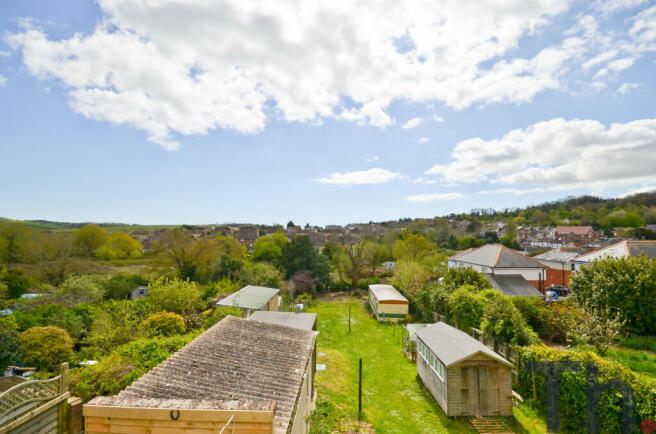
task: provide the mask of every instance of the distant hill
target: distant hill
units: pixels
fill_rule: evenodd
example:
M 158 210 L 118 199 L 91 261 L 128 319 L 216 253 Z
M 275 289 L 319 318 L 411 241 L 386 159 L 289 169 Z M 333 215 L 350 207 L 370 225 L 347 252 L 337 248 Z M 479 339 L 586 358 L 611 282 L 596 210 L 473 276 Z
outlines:
M 36 229 L 54 231 L 71 231 L 79 228 L 89 223 L 94 223 L 96 222 L 83 222 L 79 223 L 61 222 L 57 222 L 45 220 L 17 220 L 0 217 L 0 221 L 21 223 L 31 228 Z M 111 232 L 118 231 L 130 232 L 137 231 L 150 231 L 165 228 L 173 228 L 181 226 L 179 225 L 146 225 L 117 223 L 96 223 L 98 225 Z

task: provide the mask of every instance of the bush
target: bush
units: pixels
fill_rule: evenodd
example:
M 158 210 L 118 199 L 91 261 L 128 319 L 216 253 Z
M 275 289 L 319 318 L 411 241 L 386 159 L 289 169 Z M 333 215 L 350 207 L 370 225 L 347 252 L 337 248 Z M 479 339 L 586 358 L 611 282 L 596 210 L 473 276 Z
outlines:
M 66 307 L 71 307 L 78 304 L 99 302 L 103 298 L 104 292 L 100 285 L 94 279 L 89 276 L 82 275 L 80 276 L 72 276 L 65 280 L 53 293 L 53 298 L 55 302 Z
M 397 267 L 392 280 L 393 285 L 405 291 L 410 294 L 414 294 L 418 291 L 430 280 L 431 276 L 430 272 L 425 269 L 422 265 L 417 262 L 411 261 L 402 261 L 397 263 Z
M 32 285 L 32 281 L 28 277 L 24 276 L 22 271 L 17 269 L 13 269 L 0 272 L 0 282 L 6 284 L 6 296 L 11 299 L 18 298 L 22 295 L 28 292 Z
M 80 339 L 86 335 L 95 315 L 95 307 L 89 304 L 81 305 L 68 309 L 61 305 L 57 304 L 44 304 L 25 311 L 17 311 L 12 315 L 18 324 L 19 330 L 23 331 L 33 327 L 56 326 L 67 330 L 70 335 L 76 339 Z
M 543 322 L 542 326 L 538 332 L 542 338 L 549 342 L 553 342 L 563 344 L 567 343 L 568 338 L 570 338 L 574 329 L 576 322 L 581 318 L 581 311 L 572 300 L 562 300 L 554 303 L 549 303 L 543 311 Z
M 201 296 L 202 300 L 206 301 L 210 300 L 219 295 L 227 294 L 231 294 L 240 289 L 239 283 L 233 281 L 229 278 L 225 277 L 215 282 L 211 282 L 202 289 L 202 294 Z
M 648 258 L 645 254 L 636 257 L 626 258 L 605 258 L 601 260 L 597 260 L 583 267 L 571 276 L 570 287 L 574 298 L 578 304 L 592 310 L 601 312 L 610 311 L 611 315 L 619 314 L 622 320 L 626 321 L 626 330 L 632 334 L 641 335 L 656 334 L 656 303 L 647 301 L 656 300 L 656 260 Z
M 54 370 L 59 364 L 68 360 L 73 352 L 73 341 L 65 330 L 58 327 L 50 326 L 45 327 L 34 327 L 22 332 L 19 338 L 21 351 L 24 363 L 29 366 L 34 366 L 39 370 Z
M 258 262 L 246 262 L 238 274 L 240 282 L 244 285 L 251 285 L 275 288 L 282 288 L 283 284 L 283 277 L 280 271 L 270 264 Z
M 195 333 L 170 337 L 142 338 L 116 348 L 107 356 L 102 358 L 97 365 L 76 368 L 72 369 L 70 375 L 70 386 L 73 393 L 84 401 L 88 401 L 95 396 L 116 394 L 148 371 L 156 366 L 196 337 Z
M 201 295 L 195 283 L 181 280 L 177 278 L 171 279 L 160 278 L 149 283 L 149 300 L 161 310 L 183 314 L 188 314 L 196 312 L 201 306 Z
M 492 285 L 487 279 L 484 274 L 468 267 L 461 267 L 457 268 L 449 268 L 445 274 L 442 283 L 451 293 L 464 285 L 471 285 L 475 290 L 491 289 Z
M 577 361 L 596 365 L 599 369 L 599 382 L 614 379 L 625 381 L 633 388 L 636 406 L 636 426 L 645 418 L 649 417 L 653 418 L 656 413 L 656 381 L 644 375 L 637 374 L 620 364 L 601 357 L 590 351 L 579 351 L 575 352 L 552 349 L 542 345 L 534 345 L 520 349 L 520 371 L 518 381 L 518 393 L 526 399 L 538 395 L 536 404 L 540 410 L 546 411 L 546 386 L 544 373 L 533 375 L 525 370 L 525 362 L 530 361 Z M 560 375 L 559 399 L 560 415 L 560 432 L 571 433 L 585 432 L 587 411 L 586 404 L 586 380 L 585 367 L 581 371 L 567 372 Z M 603 432 L 621 432 L 621 400 L 619 394 L 613 390 L 602 394 L 599 404 L 600 426 Z
M 538 342 L 538 338 L 534 331 L 529 328 L 521 314 L 515 307 L 510 297 L 503 294 L 495 290 L 486 290 L 481 294 L 489 300 L 485 306 L 481 328 L 487 335 L 499 338 L 511 344 L 518 345 L 526 345 Z
M 19 359 L 19 339 L 18 326 L 15 320 L 10 315 L 5 317 L 0 317 L 0 369 L 13 364 Z
M 131 292 L 139 286 L 144 285 L 148 282 L 142 277 L 135 274 L 127 274 L 119 273 L 103 283 L 104 290 L 106 299 L 113 299 L 118 300 L 125 299 L 129 299 Z
M 140 242 L 134 239 L 128 234 L 124 232 L 114 232 L 109 238 L 106 244 L 99 247 L 96 251 L 96 255 L 98 258 L 106 260 L 134 258 L 140 258 L 143 248 Z
M 209 328 L 224 318 L 229 315 L 239 317 L 243 317 L 244 313 L 242 310 L 236 307 L 228 306 L 218 306 L 214 309 L 203 312 L 203 325 L 205 329 Z
M 185 333 L 185 323 L 183 317 L 177 314 L 163 311 L 148 316 L 142 323 L 142 327 L 147 335 L 151 337 L 160 336 L 170 336 Z
M 150 315 L 158 311 L 157 307 L 148 300 L 140 300 L 134 301 L 124 300 L 114 301 L 106 301 L 100 305 L 97 313 L 91 325 L 89 333 L 85 340 L 85 343 L 104 354 L 108 353 L 118 346 L 126 343 L 139 337 L 138 333 L 140 324 Z
M 473 293 L 471 286 L 463 286 L 452 293 L 450 297 L 449 315 L 451 320 L 462 330 L 466 331 L 471 327 L 479 328 L 485 308 L 486 300 L 482 295 Z

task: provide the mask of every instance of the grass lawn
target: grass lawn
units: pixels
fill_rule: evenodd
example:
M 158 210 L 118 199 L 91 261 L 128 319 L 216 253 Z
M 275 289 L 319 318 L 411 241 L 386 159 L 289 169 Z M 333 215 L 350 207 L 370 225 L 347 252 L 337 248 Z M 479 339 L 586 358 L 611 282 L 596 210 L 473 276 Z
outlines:
M 318 352 L 317 363 L 327 363 L 327 370 L 317 372 L 316 378 L 319 400 L 326 399 L 334 403 L 341 418 L 341 430 L 349 430 L 357 418 L 358 398 L 358 359 L 363 358 L 363 420 L 372 425 L 377 433 L 464 433 L 475 432 L 467 419 L 449 420 L 417 376 L 415 364 L 403 356 L 401 348 L 401 326 L 378 324 L 365 309 L 361 301 L 354 299 L 342 299 L 330 302 L 319 302 L 307 310 L 318 314 Z M 518 421 L 506 419 L 515 432 L 544 432 L 544 423 L 529 411 L 517 411 L 516 416 Z M 348 333 L 348 309 L 351 305 L 351 334 Z
M 625 366 L 636 373 L 641 373 L 656 379 L 656 354 L 650 351 L 638 350 L 622 347 L 611 347 L 607 352 L 604 357 L 619 363 Z M 575 348 L 574 350 L 579 349 L 589 350 L 594 352 L 594 347 L 581 345 Z

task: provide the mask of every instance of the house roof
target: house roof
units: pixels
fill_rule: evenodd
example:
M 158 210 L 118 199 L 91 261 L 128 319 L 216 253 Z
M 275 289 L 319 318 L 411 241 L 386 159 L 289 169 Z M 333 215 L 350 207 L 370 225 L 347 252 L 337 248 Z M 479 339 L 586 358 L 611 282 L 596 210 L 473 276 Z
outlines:
M 393 286 L 384 284 L 373 284 L 369 286 L 369 291 L 373 293 L 375 297 L 378 301 L 395 301 L 408 302 L 408 300 L 396 290 Z
M 244 309 L 258 310 L 263 308 L 270 300 L 280 292 L 280 289 L 248 285 L 218 302 L 215 304 L 222 306 L 235 306 Z
M 227 405 L 219 401 L 259 401 L 257 405 L 266 407 L 270 401 L 275 401 L 274 423 L 276 432 L 286 432 L 299 394 L 308 361 L 314 348 L 315 332 L 234 317 L 227 316 L 118 394 L 116 399 L 152 399 L 156 406 L 156 400 L 206 400 L 217 401 L 217 406 Z
M 517 274 L 505 275 L 486 274 L 485 276 L 494 288 L 506 295 L 511 296 L 537 296 L 542 297 L 542 294 L 521 275 Z
M 432 325 L 428 323 L 410 323 L 403 326 L 408 330 L 409 336 L 411 341 L 416 341 L 416 336 L 417 332 L 430 325 Z
M 645 254 L 651 258 L 656 258 L 656 240 L 625 240 L 590 253 L 582 255 L 575 259 L 575 262 L 580 262 L 587 263 L 599 259 L 607 257 L 617 258 L 638 256 L 641 254 Z
M 564 262 L 562 263 L 568 262 L 580 255 L 588 253 L 590 249 L 573 247 L 560 247 L 535 256 L 532 258 L 539 261 L 543 260 L 547 261 Z
M 556 234 L 559 235 L 573 234 L 576 235 L 585 235 L 595 231 L 593 229 L 591 226 L 560 226 L 556 228 Z
M 514 250 L 499 244 L 488 244 L 476 249 L 473 249 L 464 253 L 456 254 L 448 259 L 476 265 L 486 266 L 492 268 L 545 268 L 544 265 Z
M 317 319 L 317 314 L 313 313 L 278 312 L 268 311 L 257 311 L 250 315 L 249 320 L 253 320 L 290 327 L 306 330 L 313 330 L 315 324 Z
M 417 337 L 429 347 L 447 368 L 451 366 L 467 359 L 477 354 L 483 354 L 510 367 L 514 366 L 510 362 L 477 340 L 463 332 L 442 322 L 439 322 L 428 326 L 416 333 Z

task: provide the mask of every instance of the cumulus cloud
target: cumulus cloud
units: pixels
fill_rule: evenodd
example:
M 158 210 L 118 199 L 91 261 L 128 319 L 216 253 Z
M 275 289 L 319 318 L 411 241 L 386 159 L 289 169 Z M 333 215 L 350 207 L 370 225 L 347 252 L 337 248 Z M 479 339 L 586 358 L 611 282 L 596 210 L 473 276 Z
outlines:
M 404 176 L 399 173 L 380 168 L 373 168 L 368 170 L 339 173 L 333 173 L 326 177 L 318 178 L 314 180 L 320 183 L 345 185 L 360 184 L 380 184 L 404 178 Z
M 474 138 L 459 142 L 451 153 L 451 161 L 433 166 L 425 173 L 438 176 L 447 182 L 466 183 L 485 181 L 519 187 L 589 188 L 598 190 L 606 187 L 656 182 L 656 119 L 637 120 L 625 123 L 614 123 L 607 127 L 595 120 L 569 120 L 557 118 L 531 125 L 526 128 L 513 130 L 498 139 L 486 140 Z
M 436 184 L 438 181 L 435 179 L 420 177 L 417 178 L 413 180 L 414 183 L 425 184 Z
M 565 63 L 583 49 L 581 38 L 570 38 L 526 58 L 509 56 L 524 36 L 543 30 L 554 17 L 568 10 L 571 0 L 514 0 L 505 2 L 472 0 L 436 2 L 430 0 L 384 3 L 374 1 L 344 2 L 230 1 L 98 0 L 103 16 L 91 34 L 78 33 L 67 39 L 53 39 L 44 31 L 25 20 L 23 29 L 4 38 L 14 50 L 21 51 L 24 64 L 31 73 L 42 79 L 55 79 L 69 90 L 71 108 L 89 118 L 130 125 L 146 132 L 149 140 L 173 150 L 179 146 L 175 135 L 205 134 L 218 128 L 250 133 L 261 131 L 269 118 L 316 123 L 327 117 L 383 127 L 395 122 L 386 112 L 392 101 L 424 102 L 439 101 L 458 110 L 482 102 L 526 102 L 542 91 L 560 88 Z M 395 42 L 406 40 L 402 51 Z
M 444 201 L 453 200 L 458 199 L 463 197 L 463 194 L 457 193 L 451 192 L 453 193 L 434 193 L 413 195 L 406 198 L 406 200 L 414 202 L 421 202 Z
M 6 77 L 4 77 L 4 76 L 0 74 L 0 87 L 2 87 L 6 85 L 7 81 Z
M 638 188 L 630 190 L 618 197 L 622 198 L 633 195 L 641 193 L 646 193 L 655 192 L 656 190 L 656 185 L 651 185 L 649 186 L 645 186 Z
M 639 6 L 644 4 L 648 2 L 648 0 L 596 0 L 595 7 L 599 10 L 606 13 L 610 13 L 626 9 L 631 9 Z
M 420 117 L 416 117 L 409 120 L 405 123 L 402 126 L 403 129 L 410 129 L 418 127 L 423 121 L 423 118 Z
M 426 143 L 431 139 L 428 137 L 422 137 L 417 141 L 420 143 Z

